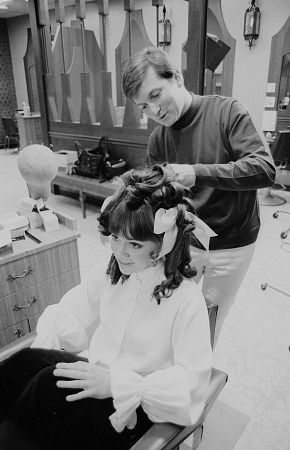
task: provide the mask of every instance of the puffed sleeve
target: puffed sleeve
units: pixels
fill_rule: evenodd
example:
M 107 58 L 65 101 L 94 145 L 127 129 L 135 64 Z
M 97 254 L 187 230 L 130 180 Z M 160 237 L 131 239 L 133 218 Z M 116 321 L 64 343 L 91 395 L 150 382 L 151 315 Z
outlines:
M 194 424 L 202 413 L 209 387 L 209 382 L 212 364 L 212 351 L 210 341 L 210 335 L 208 315 L 205 300 L 197 288 L 195 293 L 191 292 L 191 298 L 182 302 L 175 319 L 172 332 L 173 361 L 171 366 L 162 370 L 158 370 L 143 377 L 135 372 L 112 366 L 111 371 L 111 385 L 116 412 L 110 418 L 112 424 L 117 431 L 122 431 L 126 426 L 130 427 L 134 422 L 136 409 L 140 404 L 152 422 L 171 422 L 182 425 Z
M 68 291 L 62 298 L 58 304 L 51 305 L 47 307 L 39 319 L 36 328 L 37 335 L 31 346 L 35 347 L 61 349 L 68 351 L 77 353 L 82 351 L 88 347 L 88 337 L 86 331 L 89 326 L 94 322 L 98 320 L 100 296 L 105 278 L 105 266 L 97 269 L 95 268 L 90 272 L 86 280 L 77 286 Z

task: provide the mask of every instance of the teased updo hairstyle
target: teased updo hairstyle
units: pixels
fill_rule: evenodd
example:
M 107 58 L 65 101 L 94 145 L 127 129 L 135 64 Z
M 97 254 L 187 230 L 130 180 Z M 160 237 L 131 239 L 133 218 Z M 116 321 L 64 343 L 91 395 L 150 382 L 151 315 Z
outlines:
M 191 231 L 195 228 L 194 221 L 185 218 L 185 211 L 194 212 L 190 190 L 175 181 L 175 175 L 169 165 L 165 164 L 139 170 L 133 169 L 122 175 L 123 185 L 114 195 L 98 218 L 100 232 L 106 236 L 113 234 L 123 236 L 127 239 L 142 241 L 149 240 L 159 243 L 161 248 L 164 234 L 154 234 L 154 219 L 156 211 L 160 208 L 168 209 L 177 206 L 176 224 L 178 232 L 175 244 L 171 252 L 165 256 L 165 280 L 154 288 L 153 294 L 159 305 L 161 298 L 169 297 L 172 293 L 181 283 L 184 277 L 190 278 L 196 275 L 196 271 L 189 266 L 191 260 L 189 248 Z M 113 254 L 107 271 L 110 275 L 112 284 L 116 284 L 122 274 Z

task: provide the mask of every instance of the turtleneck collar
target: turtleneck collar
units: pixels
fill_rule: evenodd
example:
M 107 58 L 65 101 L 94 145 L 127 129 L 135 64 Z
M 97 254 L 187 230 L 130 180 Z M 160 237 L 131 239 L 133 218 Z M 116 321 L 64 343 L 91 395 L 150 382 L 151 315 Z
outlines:
M 189 107 L 185 113 L 170 127 L 174 130 L 179 130 L 184 128 L 188 126 L 192 121 L 198 112 L 201 101 L 200 96 L 195 94 L 191 93 L 192 99 L 192 101 Z

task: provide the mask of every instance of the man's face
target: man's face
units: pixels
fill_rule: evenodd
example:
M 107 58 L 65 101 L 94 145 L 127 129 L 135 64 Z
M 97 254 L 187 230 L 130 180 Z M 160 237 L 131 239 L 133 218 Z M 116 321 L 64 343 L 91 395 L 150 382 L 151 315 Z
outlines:
M 164 126 L 170 126 L 174 124 L 187 109 L 189 106 L 189 99 L 190 95 L 184 87 L 182 76 L 179 74 L 175 74 L 171 79 L 166 79 L 159 76 L 152 67 L 149 67 L 137 95 L 133 99 L 134 103 L 138 105 L 142 111 L 150 118 Z

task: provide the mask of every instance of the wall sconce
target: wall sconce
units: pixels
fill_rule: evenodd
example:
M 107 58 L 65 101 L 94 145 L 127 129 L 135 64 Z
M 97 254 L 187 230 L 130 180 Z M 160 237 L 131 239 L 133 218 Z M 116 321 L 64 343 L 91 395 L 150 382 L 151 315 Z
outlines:
M 244 17 L 244 38 L 248 43 L 249 48 L 251 49 L 254 44 L 254 41 L 259 38 L 260 22 L 261 14 L 258 6 L 256 6 L 256 0 L 251 0 L 251 5 L 250 7 L 246 9 Z
M 171 44 L 171 24 L 169 19 L 166 19 L 166 8 L 164 4 L 163 11 L 163 18 L 159 20 L 158 25 L 158 34 L 159 38 L 158 43 L 159 46 L 163 46 L 163 48 Z

